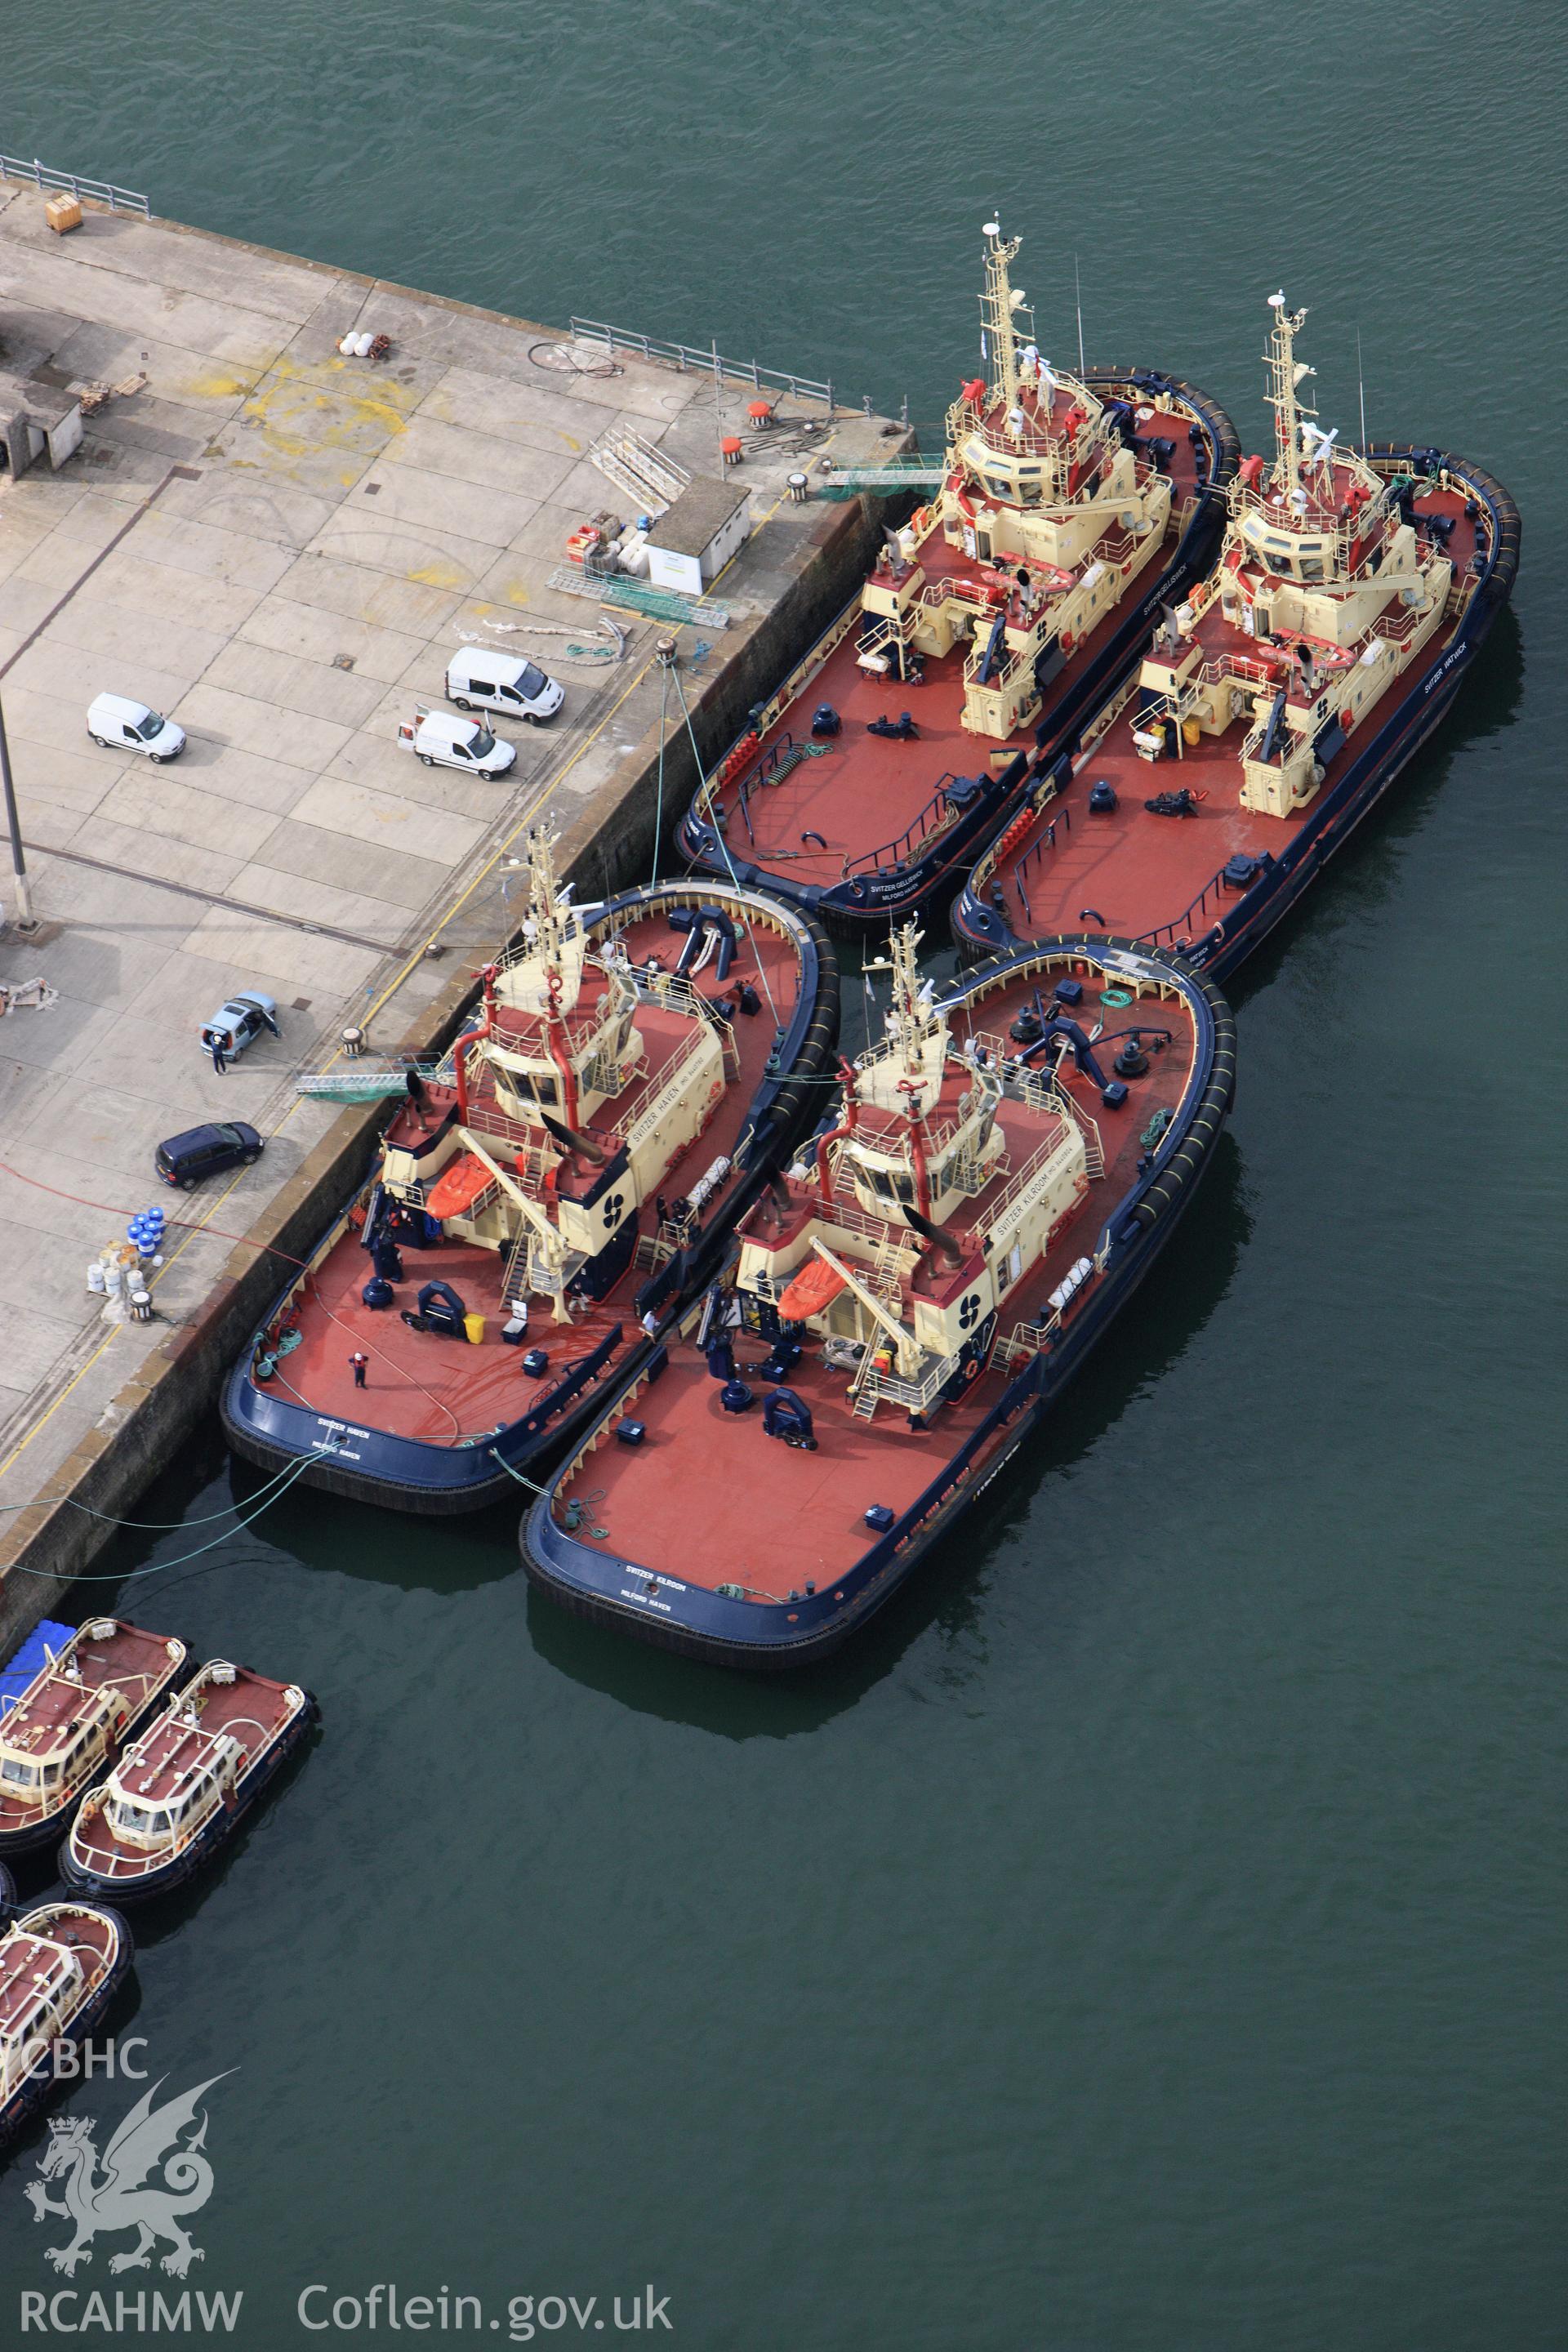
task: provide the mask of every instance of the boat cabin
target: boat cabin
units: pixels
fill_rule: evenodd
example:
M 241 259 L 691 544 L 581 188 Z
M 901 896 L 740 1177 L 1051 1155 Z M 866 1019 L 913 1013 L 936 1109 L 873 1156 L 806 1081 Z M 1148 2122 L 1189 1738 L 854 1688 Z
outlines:
M 100 1619 L 81 1629 L 34 1679 L 14 1706 L 0 1718 L 0 1841 L 46 1824 L 66 1808 L 103 1766 L 132 1724 L 184 1662 L 184 1645 Z

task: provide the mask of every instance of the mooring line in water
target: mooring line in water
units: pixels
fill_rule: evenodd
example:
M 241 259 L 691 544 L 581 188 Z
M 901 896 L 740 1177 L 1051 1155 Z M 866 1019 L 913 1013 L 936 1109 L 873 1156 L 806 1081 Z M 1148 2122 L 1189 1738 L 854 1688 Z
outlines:
M 68 1580 L 73 1584 L 103 1581 L 124 1583 L 163 1573 L 211 1551 L 242 1529 L 248 1529 L 268 1507 L 320 1457 L 312 1454 L 289 1465 L 278 1477 L 272 1493 L 267 1494 L 248 1517 L 237 1517 L 235 1525 L 186 1554 L 138 1570 L 77 1575 Z M 60 1582 L 57 1570 L 34 1570 L 14 1561 L 5 1573 L 19 1573 Z M 132 1527 L 143 1523 L 116 1521 L 117 1525 Z M 85 1509 L 89 1507 L 75 1505 L 71 1507 Z M 71 1498 L 54 1498 L 58 1501 L 68 1501 Z

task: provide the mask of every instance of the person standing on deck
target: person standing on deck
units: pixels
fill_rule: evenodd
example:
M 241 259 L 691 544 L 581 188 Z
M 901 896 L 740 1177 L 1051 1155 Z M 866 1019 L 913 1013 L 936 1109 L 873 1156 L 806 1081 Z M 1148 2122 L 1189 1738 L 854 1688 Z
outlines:
M 363 1351 L 355 1349 L 350 1357 L 355 1388 L 361 1390 L 366 1388 L 366 1373 L 369 1359 Z

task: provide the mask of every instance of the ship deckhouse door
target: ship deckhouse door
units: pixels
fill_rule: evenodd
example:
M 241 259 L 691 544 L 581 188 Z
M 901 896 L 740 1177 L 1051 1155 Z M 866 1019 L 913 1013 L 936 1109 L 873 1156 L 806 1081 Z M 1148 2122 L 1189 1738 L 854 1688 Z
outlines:
M 1008 1291 L 1021 1279 L 1025 1261 L 1022 1242 L 1016 1244 L 1001 1268 L 1001 1281 L 1000 1287 L 1003 1292 Z

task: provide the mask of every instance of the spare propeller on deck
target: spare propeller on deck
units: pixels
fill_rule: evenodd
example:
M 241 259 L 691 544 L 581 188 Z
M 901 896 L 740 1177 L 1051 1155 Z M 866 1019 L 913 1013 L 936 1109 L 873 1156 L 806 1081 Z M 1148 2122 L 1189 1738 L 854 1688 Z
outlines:
M 918 1210 L 903 1203 L 902 1213 L 909 1225 L 944 1255 L 954 1268 L 963 1262 L 963 1252 L 952 1237 Z
M 542 1109 L 542 1120 L 548 1132 L 567 1150 L 595 1165 L 605 1165 L 610 1155 L 603 1146 L 594 1139 L 571 1129 Z

